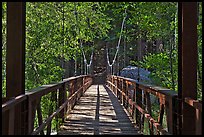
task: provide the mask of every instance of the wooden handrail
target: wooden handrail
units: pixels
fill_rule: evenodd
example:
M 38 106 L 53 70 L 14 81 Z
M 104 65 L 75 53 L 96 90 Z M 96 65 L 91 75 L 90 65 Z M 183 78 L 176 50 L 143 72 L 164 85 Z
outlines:
M 108 77 L 107 75 L 107 84 L 109 87 L 122 103 L 131 115 L 132 115 L 133 119 L 136 119 L 136 123 L 140 128 L 140 130 L 143 130 L 142 126 L 144 125 L 144 121 L 140 121 L 141 120 L 139 112 L 151 123 L 149 126 L 150 130 L 150 134 L 153 134 L 153 130 L 151 126 L 151 124 L 154 126 L 157 131 L 157 134 L 174 134 L 174 130 L 177 125 L 177 123 L 173 123 L 173 121 L 176 121 L 174 116 L 175 112 L 171 109 L 174 109 L 175 100 L 177 96 L 177 94 L 175 91 L 164 88 L 161 87 L 148 84 L 145 84 L 129 78 L 120 77 L 120 76 L 109 75 Z M 156 96 L 159 100 L 160 105 L 163 105 L 163 107 L 160 107 L 160 113 L 158 117 L 158 121 L 154 119 L 151 115 L 151 110 L 152 112 L 150 98 L 146 95 L 150 94 Z M 164 111 L 164 107 L 166 109 L 167 117 L 167 121 L 168 131 L 162 127 L 162 122 Z M 133 92 L 130 96 L 130 91 Z M 148 108 L 144 108 L 144 104 L 146 107 Z M 138 124 L 138 119 L 140 122 Z M 146 103 L 147 100 L 147 105 Z M 148 111 L 145 110 L 147 109 Z
M 11 99 L 2 104 L 2 114 L 8 114 L 8 119 L 7 123 L 9 120 L 8 128 L 5 128 L 9 130 L 4 133 L 5 134 L 14 134 L 13 130 L 15 127 L 14 123 L 15 117 L 15 115 L 12 115 L 14 111 L 16 105 L 26 105 L 27 107 L 26 113 L 28 117 L 28 119 L 27 120 L 25 116 L 25 121 L 28 121 L 28 125 L 26 133 L 22 133 L 25 134 L 39 134 L 52 120 L 57 114 L 61 113 L 62 110 L 67 108 L 67 105 L 72 106 L 69 108 L 72 108 L 75 103 L 76 103 L 77 99 L 74 99 L 82 95 L 82 93 L 86 91 L 86 90 L 92 83 L 92 76 L 88 75 L 82 75 L 80 76 L 67 78 L 57 83 L 45 85 L 32 89 L 28 91 L 24 94 Z M 34 131 L 34 123 L 35 115 L 37 108 L 37 106 L 41 106 L 42 105 L 37 105 L 40 103 L 41 97 L 53 92 L 59 92 L 58 102 L 62 102 L 61 103 L 57 109 L 52 113 L 48 117 L 45 121 L 46 122 L 38 122 L 42 124 Z M 69 95 L 70 96 L 66 97 L 66 91 L 67 93 L 66 87 L 68 86 L 69 88 Z M 37 109 L 41 111 L 41 108 Z M 63 118 L 63 115 L 60 117 Z
M 2 113 L 10 109 L 23 101 L 27 99 L 27 96 L 23 94 L 24 95 L 20 95 L 14 98 L 13 98 L 2 104 Z
M 139 82 L 133 79 L 123 77 L 119 76 L 116 76 L 112 75 L 113 78 L 116 78 L 123 79 L 131 83 L 134 83 L 138 85 L 140 89 L 149 90 L 149 92 L 153 93 L 154 94 L 156 92 L 163 94 L 166 96 L 173 96 L 178 94 L 174 91 L 166 88 L 164 88 L 162 87 L 149 84 L 144 84 L 146 83 Z
M 181 120 L 182 115 L 180 111 L 182 103 L 186 103 L 196 109 L 196 134 L 200 135 L 202 131 L 202 101 L 192 99 L 188 97 L 184 98 L 183 100 L 178 98 L 178 96 L 176 92 L 165 88 L 148 84 L 145 84 L 129 78 L 120 77 L 120 76 L 109 75 L 108 77 L 107 75 L 107 84 L 112 91 L 115 95 L 119 99 L 130 114 L 132 114 L 133 119 L 136 119 L 136 123 L 139 127 L 142 132 L 143 130 L 144 120 L 141 120 L 141 115 L 147 119 L 151 124 L 149 124 L 149 130 L 150 134 L 153 134 L 153 130 L 152 127 L 153 125 L 158 132 L 157 134 L 176 134 L 180 133 L 181 127 L 181 123 L 179 123 Z M 149 94 L 153 95 L 159 99 L 160 108 L 159 113 L 158 120 L 155 120 L 151 115 L 152 108 L 151 107 L 152 104 L 150 100 Z M 163 128 L 162 124 L 164 112 L 164 108 L 166 109 L 166 113 L 167 121 L 168 132 Z M 139 121 L 139 126 L 138 123 L 138 119 Z

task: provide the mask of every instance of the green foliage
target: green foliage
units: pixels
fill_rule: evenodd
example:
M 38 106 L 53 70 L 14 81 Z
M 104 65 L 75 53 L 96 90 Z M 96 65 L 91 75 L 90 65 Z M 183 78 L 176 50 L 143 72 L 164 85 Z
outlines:
M 198 20 L 199 18 L 198 23 L 198 27 L 197 25 L 198 33 L 198 43 L 197 41 L 198 47 L 198 78 L 197 83 L 198 89 L 197 87 L 198 93 L 198 99 L 202 100 L 200 99 L 202 99 L 202 82 L 203 84 L 202 79 L 202 47 L 203 49 L 202 44 L 202 4 L 204 3 L 200 2 L 199 3 L 199 13 Z
M 151 71 L 151 76 L 157 86 L 158 85 L 177 90 L 177 64 L 178 64 L 176 47 L 177 39 L 177 34 L 174 34 L 177 29 L 177 20 L 176 15 L 177 4 L 174 2 L 26 2 L 26 60 L 25 81 L 26 91 L 42 85 L 60 81 L 65 71 L 65 70 L 62 66 L 62 62 L 74 59 L 80 62 L 79 66 L 81 66 L 81 59 L 82 59 L 79 39 L 83 40 L 83 47 L 88 61 L 92 50 L 90 44 L 94 42 L 94 48 L 97 49 L 97 43 L 104 40 L 109 42 L 113 45 L 117 45 L 120 34 L 121 25 L 123 18 L 125 15 L 124 11 L 127 9 L 127 16 L 124 29 L 121 36 L 126 38 L 126 55 L 131 59 L 130 64 L 136 65 Z M 161 53 L 150 53 L 143 57 L 143 61 L 137 61 L 135 57 L 137 49 L 136 42 L 142 38 L 148 42 L 151 42 L 158 39 L 164 41 L 165 50 Z M 5 96 L 6 80 L 6 3 L 2 1 L 2 92 L 2 96 Z M 198 32 L 198 85 L 199 97 L 202 97 L 201 90 L 202 92 L 202 37 L 202 4 L 200 4 L 199 9 L 200 13 L 199 17 Z M 42 98 L 43 117 L 45 118 L 48 113 L 48 108 L 45 106 L 50 106 L 53 102 L 49 101 L 51 95 L 49 95 Z M 112 48 L 110 51 L 110 56 L 114 56 L 116 49 Z M 124 41 L 121 40 L 121 45 L 124 45 Z M 119 53 L 123 54 L 121 47 Z M 73 67 L 68 69 L 74 69 L 74 65 Z M 57 124 L 56 121 L 52 124 Z
M 64 59 L 69 60 L 73 58 L 81 58 L 76 56 L 76 54 L 81 52 L 79 45 L 78 39 L 83 39 L 84 42 L 92 42 L 97 39 L 107 36 L 106 32 L 107 32 L 110 27 L 108 23 L 108 17 L 99 10 L 94 10 L 93 8 L 95 5 L 95 8 L 100 6 L 98 2 L 90 2 L 86 3 L 80 2 L 72 3 L 74 2 L 49 2 L 51 3 L 43 2 L 34 2 L 32 3 L 27 3 L 26 20 L 26 53 L 26 84 L 26 88 L 30 89 L 39 85 L 43 84 L 47 84 L 53 81 L 59 81 L 62 76 L 64 72 L 63 68 L 61 67 L 60 60 Z M 77 12 L 77 19 L 74 13 Z M 62 21 L 64 16 L 64 22 Z M 33 85 L 30 84 L 33 83 Z
M 162 86 L 171 89 L 177 89 L 177 85 L 175 88 L 174 85 L 172 83 L 172 75 L 170 71 L 170 58 L 168 54 L 167 53 L 163 53 L 151 54 L 151 53 L 147 55 L 143 58 L 143 61 L 136 62 L 140 67 L 148 69 L 150 71 L 151 71 L 150 77 L 154 82 L 155 85 Z M 176 56 L 173 56 L 174 63 L 173 66 L 173 70 L 176 71 L 177 71 L 177 60 Z M 176 82 L 177 80 L 177 72 L 176 74 L 175 72 L 173 77 Z M 175 50 L 174 53 L 176 52 Z
M 173 24 L 172 19 L 174 19 L 174 17 L 176 9 L 176 3 L 170 2 L 132 2 L 130 3 L 129 4 L 128 11 L 128 15 L 129 17 L 127 23 L 128 30 L 127 35 L 135 35 L 135 37 L 132 37 L 133 39 L 142 37 L 146 37 L 147 40 L 155 39 L 160 38 L 158 39 L 164 38 L 168 38 L 171 33 L 170 25 Z
M 6 95 L 6 2 L 2 2 L 2 97 L 5 97 Z

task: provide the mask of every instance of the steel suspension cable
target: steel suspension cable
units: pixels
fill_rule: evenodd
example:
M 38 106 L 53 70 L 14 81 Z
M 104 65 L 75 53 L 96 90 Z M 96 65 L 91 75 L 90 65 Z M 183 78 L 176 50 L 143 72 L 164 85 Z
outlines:
M 83 48 L 81 38 L 80 40 L 80 49 L 81 49 L 84 60 L 85 66 L 86 64 L 85 69 L 85 74 L 88 74 L 88 72 L 93 60 L 93 55 L 94 49 L 92 46 L 92 51 L 89 63 L 87 63 L 87 61 Z
M 107 55 L 106 58 L 107 56 L 107 61 L 108 65 L 111 69 L 111 74 L 112 72 L 112 67 L 115 62 L 117 55 L 119 51 L 119 48 L 122 34 L 124 23 L 127 16 L 126 12 L 126 8 L 125 11 L 125 15 L 123 19 L 121 27 L 120 36 L 118 41 L 117 48 L 115 49 L 117 49 L 113 60 L 111 64 L 110 63 L 108 54 L 108 50 L 106 46 L 106 48 L 107 53 L 106 51 Z
M 84 50 L 83 51 L 82 41 L 80 37 L 80 49 L 81 49 L 84 60 L 85 68 L 85 74 L 88 74 L 88 71 L 92 63 L 93 58 L 93 54 L 94 48 L 92 48 L 92 54 L 91 55 L 89 64 L 88 65 L 87 61 Z M 78 34 L 80 34 L 80 29 L 78 25 L 78 15 L 76 9 L 76 3 L 74 3 L 75 7 L 75 14 L 78 31 Z

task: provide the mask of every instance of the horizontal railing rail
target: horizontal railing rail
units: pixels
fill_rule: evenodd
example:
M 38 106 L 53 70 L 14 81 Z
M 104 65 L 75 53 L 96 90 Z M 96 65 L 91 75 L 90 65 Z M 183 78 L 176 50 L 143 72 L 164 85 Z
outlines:
M 73 77 L 65 79 L 59 83 L 40 86 L 40 87 L 27 91 L 26 94 L 20 95 L 7 101 L 3 102 L 2 107 L 2 126 L 4 130 L 4 134 L 14 134 L 15 124 L 14 122 L 16 117 L 15 116 L 15 110 L 16 106 L 21 105 L 21 109 L 25 111 L 21 113 L 24 117 L 21 118 L 23 122 L 25 122 L 25 127 L 22 127 L 22 129 L 21 133 L 24 134 L 33 134 L 31 135 L 39 134 L 43 135 L 45 127 L 47 126 L 47 134 L 49 135 L 51 132 L 51 123 L 54 117 L 61 118 L 63 122 L 66 115 L 64 115 L 70 112 L 70 111 L 79 99 L 82 94 L 83 96 L 83 94 L 92 83 L 92 76 L 86 75 L 80 75 L 82 76 Z M 54 110 L 52 106 L 45 106 L 49 108 L 49 113 L 46 119 L 43 120 L 42 111 L 41 99 L 46 96 L 51 99 L 52 104 L 55 103 L 55 108 Z M 36 118 L 36 113 L 37 111 L 38 126 L 35 130 L 34 128 L 34 122 Z M 52 94 L 49 96 L 47 95 Z
M 117 97 L 123 106 L 125 107 L 132 117 L 137 127 L 139 127 L 140 131 L 143 133 L 152 135 L 155 134 L 176 134 L 177 130 L 179 130 L 178 122 L 177 118 L 178 119 L 180 115 L 177 109 L 180 104 L 180 102 L 175 91 L 160 87 L 142 83 L 132 79 L 118 76 L 109 75 L 108 77 L 107 75 L 107 84 L 108 86 L 113 92 Z

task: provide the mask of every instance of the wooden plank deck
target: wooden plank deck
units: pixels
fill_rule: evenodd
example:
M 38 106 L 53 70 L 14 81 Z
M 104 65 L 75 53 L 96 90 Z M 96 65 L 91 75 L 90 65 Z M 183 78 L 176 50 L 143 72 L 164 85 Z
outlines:
M 139 131 L 134 126 L 130 117 L 123 107 L 118 101 L 114 94 L 109 90 L 102 85 L 93 85 L 85 92 L 84 96 L 81 97 L 79 101 L 68 116 L 65 121 L 63 125 L 58 133 L 60 135 L 114 135 L 139 135 Z

